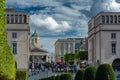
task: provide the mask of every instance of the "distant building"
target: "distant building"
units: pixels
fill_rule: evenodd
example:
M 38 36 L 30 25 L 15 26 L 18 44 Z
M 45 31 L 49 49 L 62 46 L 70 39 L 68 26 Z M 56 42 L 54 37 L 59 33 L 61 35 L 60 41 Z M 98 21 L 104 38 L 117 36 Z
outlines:
M 30 53 L 30 64 L 33 63 L 37 63 L 38 64 L 44 62 L 48 62 L 49 60 L 48 61 L 49 55 L 48 51 L 47 51 L 42 48 L 41 49 L 40 39 L 36 31 L 32 34 L 31 39 L 31 46 L 30 50 L 31 48 Z
M 55 60 L 57 61 L 58 60 L 62 60 L 63 62 L 64 58 L 64 54 L 69 53 L 75 53 L 81 50 L 81 47 L 83 38 L 68 38 L 66 39 L 59 39 L 55 42 L 54 47 L 55 45 Z
M 107 63 L 111 64 L 115 69 L 115 67 L 118 68 L 120 67 L 120 12 L 101 12 L 91 19 L 88 23 L 89 28 L 88 29 L 88 53 L 89 57 L 88 55 L 88 60 L 90 64 L 98 65 L 100 64 Z
M 55 54 L 54 53 L 50 53 L 48 57 L 48 62 L 51 62 L 49 63 L 54 62 L 55 62 Z
M 80 50 L 83 50 L 88 51 L 88 38 L 83 38 L 81 42 Z
M 13 52 L 16 63 L 16 67 L 19 69 L 28 69 L 29 56 L 30 50 L 29 51 L 30 45 L 30 31 L 29 22 L 29 18 L 28 13 L 21 11 L 16 11 L 13 9 L 6 9 L 6 24 L 7 22 L 6 26 L 7 34 L 8 43 L 11 47 L 12 51 Z

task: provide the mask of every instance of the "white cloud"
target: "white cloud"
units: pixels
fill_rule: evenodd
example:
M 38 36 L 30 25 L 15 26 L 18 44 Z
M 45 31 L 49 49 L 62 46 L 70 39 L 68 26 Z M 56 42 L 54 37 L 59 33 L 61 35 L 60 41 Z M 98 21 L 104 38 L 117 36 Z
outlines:
M 46 16 L 43 17 L 43 15 L 39 15 L 33 14 L 35 15 L 31 15 L 30 18 L 30 24 L 35 26 L 39 28 L 39 29 L 42 28 L 47 29 L 49 31 L 56 32 L 67 31 L 71 29 L 71 26 L 65 21 L 61 21 L 61 23 L 59 23 L 54 19 L 52 17 Z

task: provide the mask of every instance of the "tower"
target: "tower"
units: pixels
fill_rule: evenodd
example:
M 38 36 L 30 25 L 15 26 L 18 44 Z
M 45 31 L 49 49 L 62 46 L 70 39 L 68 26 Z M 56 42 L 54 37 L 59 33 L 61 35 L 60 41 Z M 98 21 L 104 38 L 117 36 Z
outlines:
M 31 37 L 31 48 L 40 48 L 40 39 L 36 31 L 37 30 L 35 30 Z

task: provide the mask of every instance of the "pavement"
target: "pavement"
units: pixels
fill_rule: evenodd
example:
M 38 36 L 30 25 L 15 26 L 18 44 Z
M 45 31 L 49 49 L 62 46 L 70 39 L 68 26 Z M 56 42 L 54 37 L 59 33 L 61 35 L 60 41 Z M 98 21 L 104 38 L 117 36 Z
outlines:
M 44 71 L 41 71 L 37 72 L 39 71 L 31 72 L 30 70 L 29 75 L 29 76 L 28 80 L 37 80 L 48 77 L 55 75 L 55 76 L 64 72 L 58 72 L 54 73 L 50 70 L 48 71 L 47 69 L 46 71 L 42 72 Z M 75 74 L 76 73 L 72 74 L 74 78 Z

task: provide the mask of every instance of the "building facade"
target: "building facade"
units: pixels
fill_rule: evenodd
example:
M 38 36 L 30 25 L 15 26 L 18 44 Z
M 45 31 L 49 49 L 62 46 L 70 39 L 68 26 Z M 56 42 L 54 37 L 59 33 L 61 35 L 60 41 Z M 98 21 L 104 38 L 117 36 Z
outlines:
M 89 64 L 100 65 L 98 64 L 108 63 L 112 65 L 114 67 L 120 66 L 120 34 L 119 36 L 120 32 L 120 12 L 102 12 L 98 14 L 94 17 L 88 22 L 88 58 Z
M 60 60 L 64 61 L 64 54 L 69 53 L 74 53 L 78 52 L 81 48 L 83 38 L 69 38 L 65 39 L 59 39 L 56 41 L 54 47 L 55 45 L 55 61 Z
M 30 49 L 29 51 L 30 45 L 29 46 L 30 42 L 30 34 L 29 21 L 29 17 L 27 13 L 25 12 L 20 11 L 16 11 L 13 9 L 6 9 L 6 24 L 7 22 L 6 26 L 7 34 L 8 43 L 11 47 L 12 51 L 13 52 L 16 63 L 16 67 L 19 69 L 28 69 L 29 55 Z
M 31 37 L 31 43 L 30 47 L 31 45 L 30 52 L 30 66 L 33 62 L 35 64 L 39 64 L 44 62 L 48 62 L 49 61 L 48 57 L 49 59 L 49 53 L 41 47 L 40 40 L 40 39 L 36 31 L 35 30 Z

